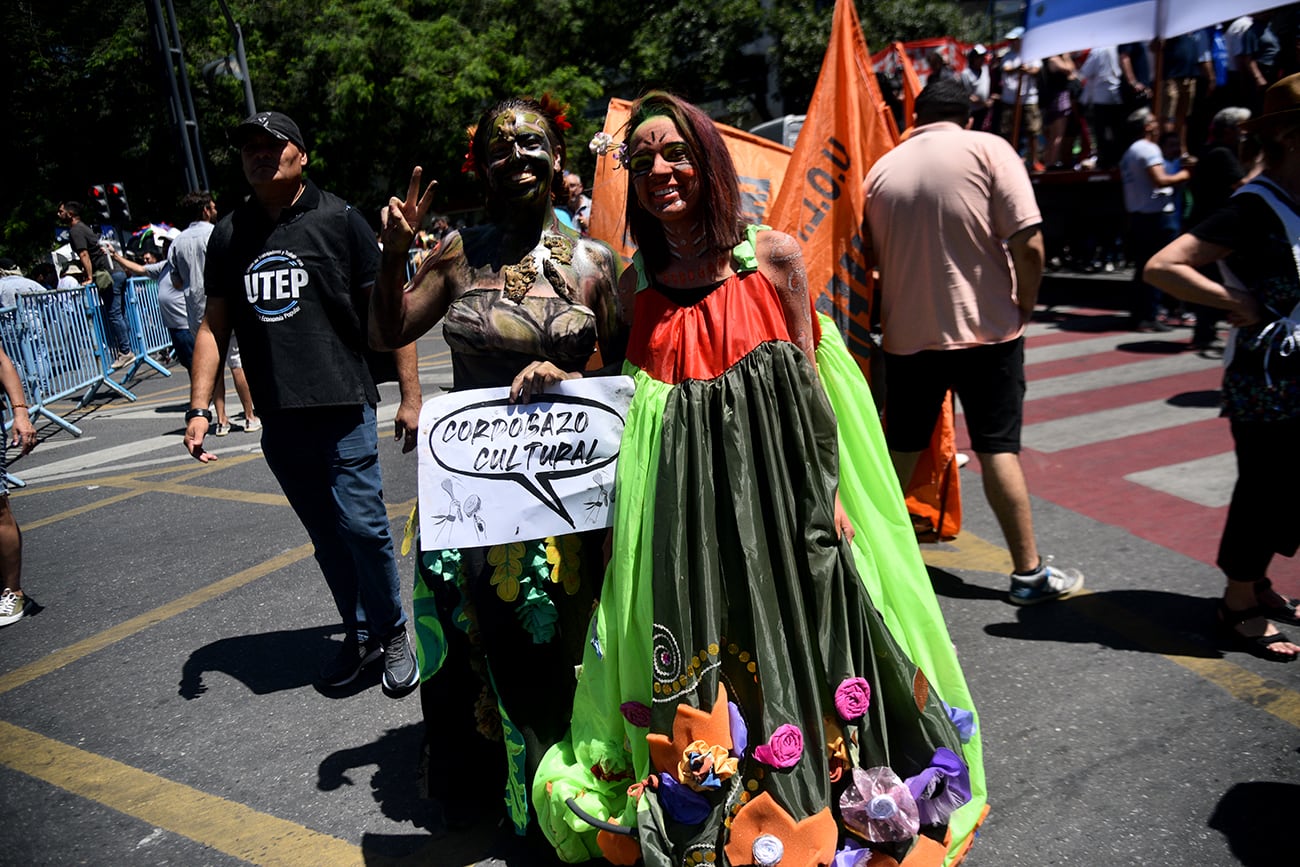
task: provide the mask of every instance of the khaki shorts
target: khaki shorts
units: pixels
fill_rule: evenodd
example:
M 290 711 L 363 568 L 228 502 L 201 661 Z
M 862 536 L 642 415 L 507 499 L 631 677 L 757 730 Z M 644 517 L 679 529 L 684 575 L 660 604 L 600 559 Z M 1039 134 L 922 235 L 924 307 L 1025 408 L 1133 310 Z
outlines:
M 1022 105 L 1021 124 L 1021 133 L 1032 136 L 1036 136 L 1042 133 L 1042 115 L 1038 103 Z M 1004 106 L 1002 114 L 1002 137 L 1009 139 L 1013 133 L 1013 125 L 1015 118 L 1015 107 L 1013 102 Z
M 1179 117 L 1186 117 L 1191 113 L 1196 91 L 1196 78 L 1181 78 L 1179 79 L 1166 79 L 1163 83 L 1163 101 L 1162 112 L 1164 120 L 1174 120 Z

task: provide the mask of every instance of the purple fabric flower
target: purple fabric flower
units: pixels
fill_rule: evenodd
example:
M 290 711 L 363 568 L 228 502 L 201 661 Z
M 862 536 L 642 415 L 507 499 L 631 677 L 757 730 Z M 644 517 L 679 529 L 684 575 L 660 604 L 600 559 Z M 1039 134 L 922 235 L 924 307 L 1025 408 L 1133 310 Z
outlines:
M 917 805 L 919 819 L 922 825 L 943 824 L 956 809 L 969 801 L 971 797 L 971 786 L 968 768 L 953 751 L 942 747 L 937 749 L 928 768 L 905 782 Z
M 732 753 L 738 757 L 743 756 L 748 744 L 747 738 L 748 734 L 746 725 L 738 707 L 734 702 L 728 702 L 729 721 L 732 744 Z
M 709 802 L 705 796 L 678 782 L 669 774 L 659 774 L 658 799 L 665 811 L 674 821 L 688 825 L 696 825 L 702 823 L 708 816 L 711 808 Z
M 643 703 L 633 701 L 631 702 L 626 702 L 620 705 L 620 711 L 625 719 L 632 725 L 643 728 L 649 728 L 651 719 L 651 709 Z
M 803 753 L 803 738 L 801 730 L 797 726 L 786 724 L 776 729 L 767 743 L 754 748 L 754 757 L 765 764 L 778 768 L 789 768 L 797 764 Z
M 852 722 L 859 719 L 865 715 L 870 705 L 871 689 L 869 683 L 861 677 L 851 677 L 842 681 L 835 691 L 834 702 L 837 712 L 841 718 L 848 722 Z
M 952 707 L 941 701 L 942 705 L 950 720 L 957 730 L 959 738 L 962 743 L 969 743 L 975 729 L 974 715 L 972 711 Z
M 846 836 L 845 847 L 836 854 L 832 862 L 832 867 L 858 867 L 868 862 L 873 851 L 857 843 L 851 838 Z

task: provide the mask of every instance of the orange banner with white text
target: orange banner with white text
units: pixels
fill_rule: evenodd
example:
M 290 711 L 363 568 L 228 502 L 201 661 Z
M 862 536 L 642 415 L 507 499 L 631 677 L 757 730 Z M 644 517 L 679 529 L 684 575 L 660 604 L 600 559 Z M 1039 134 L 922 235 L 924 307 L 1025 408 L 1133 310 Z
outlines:
M 810 288 L 818 309 L 833 319 L 866 377 L 870 378 L 870 360 L 878 352 L 871 338 L 873 283 L 871 255 L 864 240 L 864 180 L 873 163 L 896 145 L 900 137 L 892 114 L 879 89 L 853 0 L 837 0 L 830 39 L 814 93 L 789 165 L 788 173 L 768 220 L 769 224 L 796 237 L 802 246 Z M 956 447 L 950 401 L 907 491 L 907 506 L 923 531 L 928 523 L 933 537 L 955 537 L 960 527 L 960 487 L 954 465 Z

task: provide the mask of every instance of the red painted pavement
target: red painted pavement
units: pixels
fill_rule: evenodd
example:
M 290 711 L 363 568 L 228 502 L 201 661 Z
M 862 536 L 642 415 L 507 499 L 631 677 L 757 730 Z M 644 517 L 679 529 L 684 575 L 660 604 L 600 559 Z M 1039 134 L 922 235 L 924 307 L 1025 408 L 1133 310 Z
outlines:
M 1026 448 L 1020 457 L 1033 495 L 1213 566 L 1227 507 L 1210 508 L 1125 480 L 1125 475 L 1231 452 L 1232 443 L 1226 419 L 1197 420 L 1165 430 L 1122 437 L 1048 454 Z M 1079 393 L 1026 401 L 1025 424 L 1031 424 L 1182 395 L 1199 401 L 1219 391 L 1220 368 L 1214 368 L 1137 383 L 1097 388 Z M 1026 366 L 1031 397 L 1035 380 L 1132 364 L 1179 352 L 1178 343 L 1166 349 L 1133 334 L 1134 350 L 1142 343 L 1153 352 L 1115 350 Z M 1300 558 L 1276 558 L 1270 573 L 1280 590 L 1300 597 Z M 1029 338 L 1026 347 L 1057 345 L 1121 332 L 1063 330 Z M 958 422 L 958 449 L 970 451 L 963 422 Z M 982 496 L 979 485 L 965 485 L 966 496 Z M 973 460 L 966 468 L 978 472 L 978 462 Z

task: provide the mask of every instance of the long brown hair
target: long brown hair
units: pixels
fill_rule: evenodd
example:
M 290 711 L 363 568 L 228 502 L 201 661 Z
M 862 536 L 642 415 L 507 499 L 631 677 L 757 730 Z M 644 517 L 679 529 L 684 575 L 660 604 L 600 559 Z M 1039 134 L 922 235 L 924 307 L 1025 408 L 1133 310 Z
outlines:
M 742 240 L 741 199 L 735 167 L 726 145 L 712 120 L 696 106 L 672 94 L 661 91 L 651 91 L 633 103 L 624 138 L 629 142 L 635 130 L 648 119 L 662 116 L 671 119 L 684 140 L 701 183 L 700 220 L 708 252 L 729 251 Z M 662 270 L 669 263 L 669 249 L 661 222 L 641 208 L 633 190 L 630 175 L 625 217 L 629 230 L 651 272 Z

